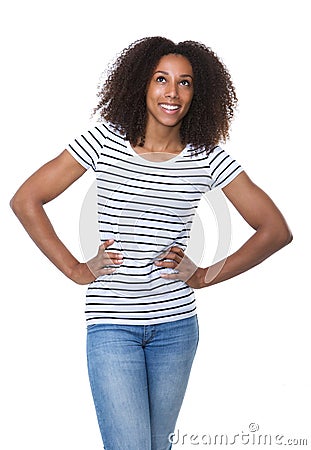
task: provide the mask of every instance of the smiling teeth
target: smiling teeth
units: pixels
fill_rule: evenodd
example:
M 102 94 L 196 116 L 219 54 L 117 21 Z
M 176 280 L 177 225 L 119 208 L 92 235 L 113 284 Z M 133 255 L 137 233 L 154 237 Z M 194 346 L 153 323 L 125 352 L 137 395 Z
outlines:
M 176 110 L 180 107 L 176 105 L 161 104 L 161 107 L 168 110 Z

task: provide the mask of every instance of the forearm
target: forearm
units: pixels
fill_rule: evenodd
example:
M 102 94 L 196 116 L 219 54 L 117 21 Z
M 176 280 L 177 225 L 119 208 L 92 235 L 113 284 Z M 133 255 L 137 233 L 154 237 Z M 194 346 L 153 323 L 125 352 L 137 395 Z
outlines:
M 52 263 L 65 275 L 74 281 L 78 282 L 77 273 L 78 268 L 87 272 L 88 271 L 87 267 L 79 267 L 81 266 L 79 262 L 67 248 L 57 235 L 42 205 L 38 203 L 27 202 L 22 205 L 12 202 L 11 206 L 14 212 L 30 236 L 37 246 Z M 89 278 L 86 282 L 92 281 L 92 273 L 87 274 Z
M 285 228 L 283 233 L 272 233 L 270 229 L 263 228 L 256 231 L 254 235 L 247 241 L 235 252 L 223 260 L 218 262 L 207 268 L 201 269 L 201 286 L 204 287 L 210 286 L 227 280 L 247 271 L 262 262 L 274 253 L 279 250 L 290 242 L 292 238 L 290 233 Z

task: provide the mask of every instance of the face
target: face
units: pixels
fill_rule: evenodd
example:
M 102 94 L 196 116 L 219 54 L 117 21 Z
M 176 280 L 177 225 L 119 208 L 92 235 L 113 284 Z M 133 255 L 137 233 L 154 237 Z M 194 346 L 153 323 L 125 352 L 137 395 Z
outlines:
M 169 54 L 161 58 L 153 74 L 147 91 L 146 100 L 148 119 L 148 127 L 153 124 L 171 127 L 180 126 L 183 118 L 187 113 L 190 107 L 193 96 L 193 72 L 192 67 L 188 59 L 181 55 L 175 54 Z

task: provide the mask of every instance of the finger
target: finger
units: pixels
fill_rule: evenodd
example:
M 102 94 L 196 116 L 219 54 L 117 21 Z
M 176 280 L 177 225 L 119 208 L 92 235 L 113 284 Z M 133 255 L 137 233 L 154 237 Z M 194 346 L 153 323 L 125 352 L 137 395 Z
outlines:
M 99 248 L 102 250 L 103 248 L 104 250 L 113 244 L 114 240 L 115 239 L 110 239 L 105 241 L 104 240 L 103 244 L 101 244 Z
M 102 254 L 103 261 L 103 265 L 115 264 L 119 264 L 123 262 L 123 257 L 121 253 L 117 252 L 106 252 L 106 249 L 113 244 L 114 240 L 115 239 L 110 239 L 108 240 L 107 240 L 99 246 L 99 254 L 103 253 Z
M 161 260 L 165 260 L 167 259 L 175 261 L 179 264 L 182 260 L 183 259 L 179 254 L 172 252 L 168 252 L 170 253 L 166 253 L 163 257 L 160 257 Z
M 184 253 L 184 251 L 179 247 L 175 246 L 171 248 L 171 251 L 175 253 L 176 253 L 182 257 L 183 257 Z
M 119 253 L 106 252 L 104 256 L 104 259 L 109 262 L 115 264 L 119 264 L 123 262 L 123 255 Z M 106 263 L 107 265 L 107 262 Z
M 97 276 L 110 274 L 116 271 L 116 268 L 103 268 L 98 270 L 97 269 L 96 274 Z
M 168 249 L 168 250 L 163 253 L 162 253 L 159 255 L 158 255 L 157 259 L 164 259 L 166 256 L 170 251 L 170 249 Z
M 155 261 L 155 265 L 160 266 L 164 268 L 174 268 L 179 264 L 175 261 Z
M 172 251 L 171 252 L 170 251 L 166 257 L 166 259 L 172 259 L 178 261 L 176 260 L 180 261 L 182 258 L 182 257 L 179 253 Z
M 180 274 L 160 274 L 160 276 L 166 279 L 178 280 L 182 279 L 180 277 Z
M 158 259 L 176 259 L 176 256 L 178 256 L 182 259 L 184 255 L 184 253 L 182 249 L 179 247 L 175 246 L 173 247 L 172 247 L 165 252 L 159 255 Z

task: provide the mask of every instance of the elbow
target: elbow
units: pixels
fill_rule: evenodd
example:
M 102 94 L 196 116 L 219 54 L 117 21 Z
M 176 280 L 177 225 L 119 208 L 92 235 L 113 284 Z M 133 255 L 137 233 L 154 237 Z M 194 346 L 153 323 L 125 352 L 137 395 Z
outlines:
M 40 198 L 32 192 L 26 189 L 20 188 L 14 195 L 10 201 L 9 204 L 12 210 L 19 220 L 23 223 L 37 214 L 40 209 L 44 205 Z
M 273 224 L 256 230 L 260 232 L 262 237 L 268 248 L 270 248 L 270 254 L 274 253 L 278 251 L 292 242 L 293 238 L 292 232 L 289 228 L 286 223 L 275 223 Z
M 23 218 L 32 208 L 32 206 L 29 201 L 29 198 L 25 197 L 21 192 L 17 192 L 12 198 L 9 203 L 10 206 L 12 210 L 19 219 Z
M 288 229 L 286 236 L 286 238 L 284 238 L 284 246 L 285 246 L 292 242 L 293 238 L 293 235 L 290 229 Z
M 275 237 L 276 242 L 279 248 L 280 249 L 286 246 L 291 243 L 293 239 L 293 235 L 291 231 L 287 225 L 286 224 L 281 228 L 279 229 L 277 234 Z
M 20 210 L 22 201 L 21 203 L 17 194 L 15 194 L 10 201 L 9 206 L 10 204 L 10 207 L 15 214 L 18 215 L 18 211 Z

